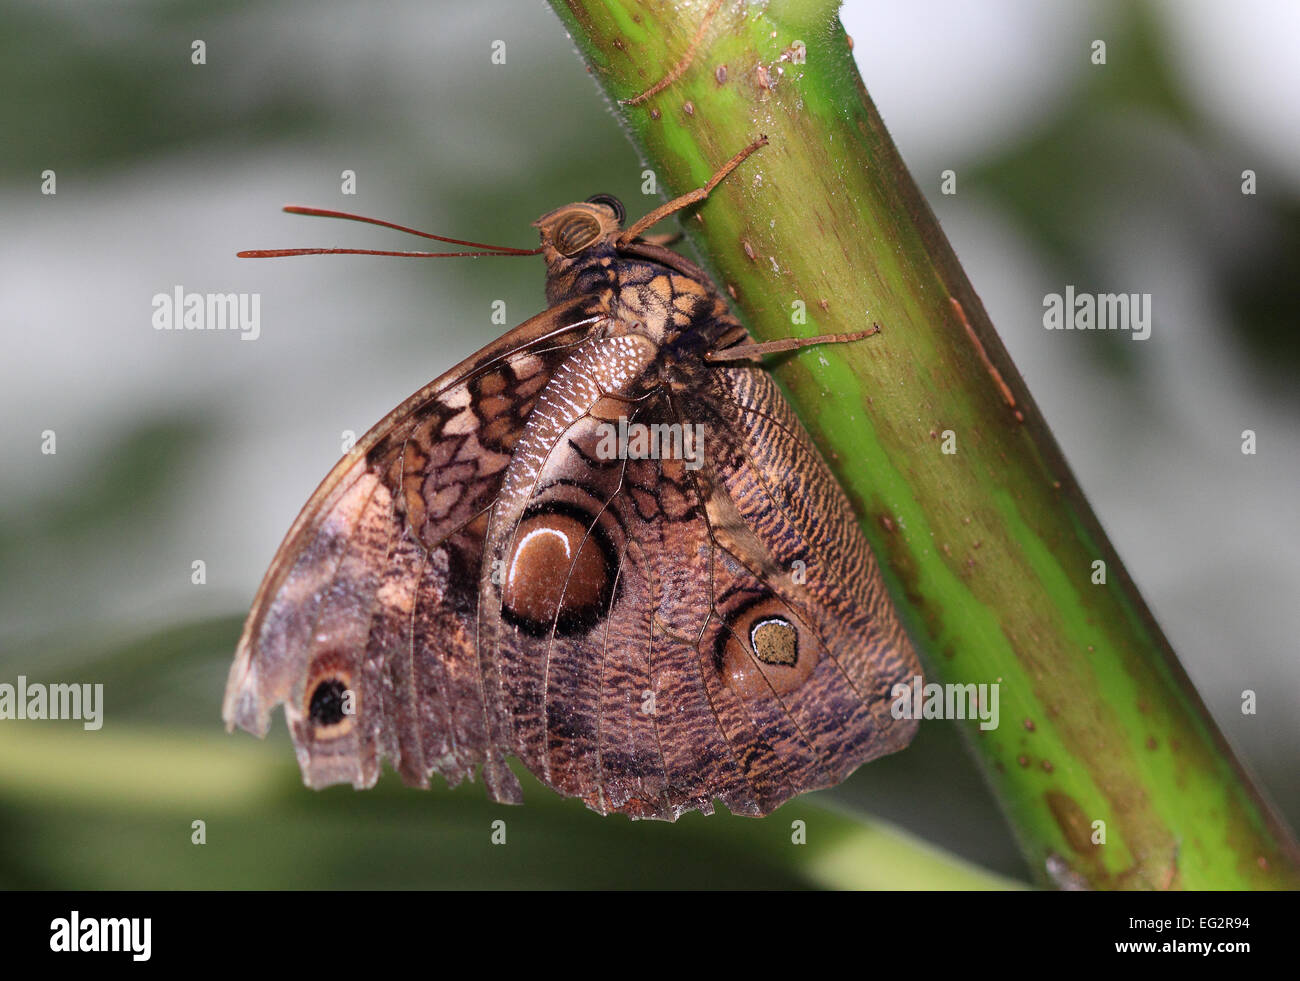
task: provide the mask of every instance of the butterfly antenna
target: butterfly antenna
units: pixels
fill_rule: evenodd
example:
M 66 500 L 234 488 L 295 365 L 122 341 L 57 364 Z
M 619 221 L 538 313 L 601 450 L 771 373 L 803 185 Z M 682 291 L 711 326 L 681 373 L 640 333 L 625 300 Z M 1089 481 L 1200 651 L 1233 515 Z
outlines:
M 445 237 L 384 220 L 335 210 L 292 205 L 283 208 L 286 213 L 348 220 L 371 224 L 442 242 L 469 247 L 472 251 L 445 252 L 401 251 L 341 248 L 310 248 L 247 250 L 238 252 L 237 256 L 243 258 L 266 258 L 309 255 L 344 254 L 426 258 L 443 257 L 508 256 L 512 255 L 527 256 L 541 254 L 542 248 L 526 250 Z

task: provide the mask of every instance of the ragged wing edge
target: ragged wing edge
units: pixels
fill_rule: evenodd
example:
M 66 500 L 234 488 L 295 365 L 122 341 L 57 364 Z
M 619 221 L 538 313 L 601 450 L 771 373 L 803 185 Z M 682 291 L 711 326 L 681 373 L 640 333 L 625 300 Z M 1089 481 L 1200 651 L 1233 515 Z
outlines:
M 337 463 L 312 494 L 287 533 L 259 587 L 236 648 L 236 656 L 229 673 L 222 712 L 227 731 L 239 727 L 261 738 L 269 731 L 271 713 L 279 701 L 264 704 L 260 698 L 255 650 L 266 614 L 298 557 L 305 536 L 315 533 L 324 508 L 343 480 L 384 436 L 423 405 L 455 385 L 469 380 L 474 374 L 488 370 L 507 357 L 545 343 L 576 329 L 593 326 L 603 317 L 588 312 L 589 300 L 584 297 L 551 307 L 507 332 L 412 395 L 371 428 Z

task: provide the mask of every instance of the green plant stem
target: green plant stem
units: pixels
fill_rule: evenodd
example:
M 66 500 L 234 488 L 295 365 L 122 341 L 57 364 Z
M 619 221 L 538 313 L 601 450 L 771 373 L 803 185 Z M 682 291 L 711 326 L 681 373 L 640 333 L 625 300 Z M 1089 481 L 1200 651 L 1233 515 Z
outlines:
M 885 332 L 867 342 L 812 348 L 774 364 L 775 373 L 846 490 L 934 682 L 1000 685 L 1000 727 L 986 732 L 964 723 L 974 750 L 1032 864 L 1044 883 L 1102 888 L 1296 888 L 1300 883 L 1296 845 L 1235 760 L 1102 530 L 862 85 L 834 4 L 819 0 L 724 4 L 683 76 L 642 104 L 619 110 L 664 190 L 678 194 L 703 184 L 719 164 L 762 133 L 770 141 L 683 223 L 756 338 L 852 331 L 879 322 Z M 687 51 L 707 4 L 658 0 L 551 0 L 604 90 L 612 99 L 628 99 L 663 78 Z M 1105 583 L 1093 583 L 1097 561 L 1105 562 Z

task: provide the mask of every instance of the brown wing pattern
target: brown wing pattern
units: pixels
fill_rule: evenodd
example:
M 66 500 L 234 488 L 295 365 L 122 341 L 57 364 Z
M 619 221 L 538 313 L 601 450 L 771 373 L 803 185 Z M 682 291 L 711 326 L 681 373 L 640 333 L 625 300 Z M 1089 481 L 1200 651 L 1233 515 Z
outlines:
M 735 813 L 763 815 L 802 791 L 835 784 L 864 761 L 907 745 L 916 724 L 889 717 L 890 688 L 920 671 L 884 593 L 872 588 L 872 560 L 847 503 L 776 388 L 759 368 L 715 371 L 712 384 L 679 404 L 662 390 L 615 408 L 644 425 L 706 421 L 706 466 L 692 471 L 679 460 L 604 459 L 597 428 L 611 393 L 627 395 L 651 352 L 618 353 L 611 341 L 589 342 L 555 373 L 539 418 L 521 440 L 489 522 L 485 558 L 503 574 L 480 579 L 479 626 L 485 678 L 493 679 L 502 713 L 495 742 L 512 750 L 536 776 L 564 795 L 580 797 L 595 810 L 671 820 L 688 808 L 709 812 L 716 797 Z
M 771 589 L 816 637 L 817 659 L 807 682 L 791 673 L 784 684 L 797 684 L 782 701 L 816 748 L 822 766 L 807 770 L 807 789 L 835 784 L 863 762 L 905 747 L 915 732 L 916 722 L 891 717 L 892 687 L 921 673 L 919 661 L 885 592 L 876 563 L 844 495 L 770 375 L 756 367 L 730 367 L 712 373 L 713 388 L 728 431 L 738 435 L 730 464 L 719 469 L 719 487 L 709 504 L 716 537 Z M 750 560 L 756 540 L 766 552 L 769 571 L 764 571 Z
M 492 766 L 472 618 L 486 509 L 496 497 L 513 444 L 541 387 L 598 320 L 576 302 L 555 307 L 519 326 L 406 401 L 366 435 L 326 478 L 296 520 L 259 590 L 232 664 L 223 713 L 227 724 L 264 736 L 274 707 L 283 702 L 306 783 L 317 787 L 345 781 L 360 787 L 373 785 L 383 756 L 391 758 L 406 782 L 423 785 L 434 770 L 454 784 L 484 763 L 490 793 L 501 799 L 518 800 L 519 787 L 507 768 Z
M 283 701 L 306 783 L 372 785 L 386 756 L 407 783 L 423 786 L 434 771 L 454 784 L 480 770 L 492 798 L 516 803 L 522 794 L 504 759 L 514 754 L 544 783 L 600 812 L 669 819 L 720 800 L 733 812 L 761 816 L 805 790 L 832 785 L 864 761 L 907 745 L 916 724 L 889 718 L 890 688 L 920 671 L 884 594 L 847 502 L 771 379 L 759 368 L 686 365 L 685 384 L 646 385 L 660 350 L 638 333 L 595 329 L 579 304 L 532 319 L 403 404 L 336 467 L 300 515 L 259 592 L 232 669 L 225 709 L 226 722 L 263 734 L 273 707 Z M 602 426 L 622 418 L 647 426 L 702 426 L 703 466 L 606 452 Z

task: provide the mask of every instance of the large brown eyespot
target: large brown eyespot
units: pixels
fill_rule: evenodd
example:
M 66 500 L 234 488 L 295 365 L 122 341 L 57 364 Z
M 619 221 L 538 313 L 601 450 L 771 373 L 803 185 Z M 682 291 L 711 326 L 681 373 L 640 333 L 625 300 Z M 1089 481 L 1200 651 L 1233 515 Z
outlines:
M 764 697 L 773 694 L 782 695 L 794 690 L 810 677 L 819 659 L 817 645 L 811 634 L 778 599 L 768 597 L 756 601 L 731 614 L 720 637 L 720 668 L 724 679 L 731 688 L 744 698 Z
M 575 255 L 592 245 L 600 238 L 601 228 L 597 219 L 588 213 L 575 211 L 560 220 L 552 232 L 552 242 L 557 251 L 563 256 L 570 257 Z
M 552 503 L 520 520 L 510 555 L 506 558 L 502 596 L 502 613 L 505 620 L 534 635 L 549 634 L 552 629 L 561 636 L 591 629 L 602 619 L 608 608 L 615 570 L 610 546 L 594 517 L 570 505 Z

